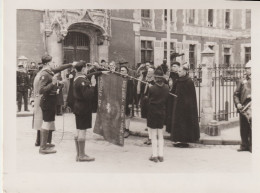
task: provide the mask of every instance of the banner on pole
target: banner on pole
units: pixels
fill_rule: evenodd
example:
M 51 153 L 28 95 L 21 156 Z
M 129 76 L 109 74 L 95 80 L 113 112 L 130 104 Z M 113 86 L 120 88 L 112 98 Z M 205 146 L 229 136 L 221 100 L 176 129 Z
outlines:
M 124 146 L 124 139 L 125 115 L 125 106 L 127 83 L 127 79 L 112 73 L 108 75 L 101 75 L 98 80 L 98 107 L 95 125 L 94 128 L 94 133 L 98 134 L 104 137 L 104 139 L 112 143 L 120 146 Z

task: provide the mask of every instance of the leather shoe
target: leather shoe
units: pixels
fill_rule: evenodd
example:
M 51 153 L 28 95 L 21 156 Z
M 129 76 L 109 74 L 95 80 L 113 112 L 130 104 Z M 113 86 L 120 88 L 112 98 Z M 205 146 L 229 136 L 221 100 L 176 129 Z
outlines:
M 154 162 L 157 163 L 158 162 L 158 158 L 156 157 L 151 156 L 149 159 L 149 160 Z
M 165 159 L 161 156 L 158 156 L 158 160 L 161 162 L 165 161 L 163 160 Z
M 124 138 L 128 138 L 130 134 L 129 130 L 125 130 L 124 134 Z
M 246 151 L 250 151 L 249 148 L 240 148 L 236 150 L 239 152 Z

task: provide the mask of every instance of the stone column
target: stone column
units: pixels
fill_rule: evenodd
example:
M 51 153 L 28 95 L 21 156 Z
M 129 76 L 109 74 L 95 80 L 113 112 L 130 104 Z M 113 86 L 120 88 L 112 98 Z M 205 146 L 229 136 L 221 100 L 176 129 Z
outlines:
M 133 26 L 133 30 L 135 34 L 135 64 L 133 65 L 137 65 L 137 63 L 141 62 L 141 47 L 140 43 L 141 45 L 140 36 L 140 23 L 134 23 Z
M 201 92 L 201 106 L 202 104 L 201 113 L 201 132 L 204 132 L 208 125 L 213 119 L 212 90 L 212 74 L 211 69 L 213 68 L 214 60 L 214 51 L 213 51 L 208 47 L 206 47 L 204 51 L 200 54 L 202 54 L 202 73 Z
M 106 60 L 104 61 L 109 62 L 108 59 L 109 61 L 108 54 L 109 44 L 108 37 L 104 37 L 104 40 L 103 40 L 101 45 L 98 45 L 98 48 L 99 58 L 98 62 L 101 62 L 101 60 Z
M 57 35 L 54 31 L 53 32 L 48 34 L 46 38 L 46 43 L 47 51 L 50 56 L 52 56 L 52 60 L 51 65 L 54 67 L 56 67 L 62 64 L 63 64 L 63 55 L 62 44 L 59 37 Z

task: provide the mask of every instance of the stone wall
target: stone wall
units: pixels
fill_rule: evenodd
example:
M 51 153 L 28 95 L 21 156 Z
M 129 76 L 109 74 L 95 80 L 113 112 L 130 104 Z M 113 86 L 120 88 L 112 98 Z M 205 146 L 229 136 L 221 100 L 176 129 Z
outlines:
M 41 56 L 43 55 L 45 51 L 44 48 L 43 37 L 41 34 L 40 28 L 40 24 L 43 20 L 43 11 L 31 10 L 23 10 L 19 9 L 21 10 L 17 10 L 17 58 L 22 55 L 26 56 L 28 59 L 29 64 L 32 61 L 38 62 L 41 60 Z

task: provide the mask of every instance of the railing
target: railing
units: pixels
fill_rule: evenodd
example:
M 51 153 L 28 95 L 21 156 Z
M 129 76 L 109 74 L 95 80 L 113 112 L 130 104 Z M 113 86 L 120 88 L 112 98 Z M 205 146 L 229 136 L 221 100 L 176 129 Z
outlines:
M 213 119 L 219 121 L 227 121 L 230 119 L 238 117 L 238 114 L 233 101 L 233 95 L 235 91 L 237 83 L 244 75 L 244 68 L 239 65 L 236 65 L 228 67 L 223 67 L 223 65 L 219 65 L 222 67 L 214 67 L 209 70 L 212 76 L 211 93 L 212 108 L 214 113 Z M 193 81 L 195 86 L 196 92 L 199 120 L 201 120 L 202 104 L 201 90 L 202 86 L 202 69 L 201 67 L 189 70 L 189 75 Z M 138 112 L 134 112 L 137 116 Z
M 235 91 L 238 82 L 244 75 L 244 68 L 239 65 L 232 65 L 234 66 L 224 67 L 215 67 L 212 69 L 213 89 L 212 91 L 213 95 L 212 97 L 214 113 L 214 120 L 221 121 L 226 120 L 224 121 L 228 121 L 230 118 L 234 118 L 238 116 L 238 114 L 233 101 L 233 95 Z

